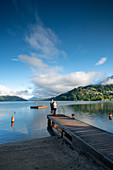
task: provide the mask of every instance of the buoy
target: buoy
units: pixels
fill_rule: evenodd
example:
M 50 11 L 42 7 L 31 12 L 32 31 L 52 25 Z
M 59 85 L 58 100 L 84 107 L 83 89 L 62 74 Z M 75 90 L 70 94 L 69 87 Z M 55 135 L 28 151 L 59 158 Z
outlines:
M 11 122 L 14 122 L 15 121 L 15 117 L 13 115 L 11 118 Z
M 109 120 L 112 120 L 112 113 L 109 113 Z
M 75 114 L 72 114 L 72 118 L 75 119 Z

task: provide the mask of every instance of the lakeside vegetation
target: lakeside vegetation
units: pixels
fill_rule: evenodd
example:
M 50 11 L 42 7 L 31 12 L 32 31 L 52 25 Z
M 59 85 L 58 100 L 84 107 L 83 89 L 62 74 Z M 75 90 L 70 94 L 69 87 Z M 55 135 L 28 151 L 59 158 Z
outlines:
M 68 101 L 68 100 L 75 101 L 77 100 L 82 101 L 80 100 L 87 101 L 109 101 L 113 100 L 113 85 L 87 85 L 89 86 L 75 88 L 72 90 L 66 93 L 59 95 L 53 99 L 55 100 Z
M 0 96 L 0 102 L 9 101 L 27 101 L 27 100 L 17 96 Z

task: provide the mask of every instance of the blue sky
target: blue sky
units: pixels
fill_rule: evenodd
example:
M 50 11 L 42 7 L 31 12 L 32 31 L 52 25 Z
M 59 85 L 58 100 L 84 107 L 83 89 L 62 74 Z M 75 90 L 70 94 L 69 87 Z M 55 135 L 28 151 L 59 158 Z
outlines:
M 42 97 L 51 97 L 70 90 L 79 86 L 84 86 L 97 83 L 112 75 L 113 75 L 112 67 L 113 61 L 113 0 L 53 0 L 2 0 L 0 2 L 0 95 L 17 95 L 21 97 L 28 98 L 33 96 Z M 109 84 L 113 83 L 111 79 L 110 79 L 103 84 Z

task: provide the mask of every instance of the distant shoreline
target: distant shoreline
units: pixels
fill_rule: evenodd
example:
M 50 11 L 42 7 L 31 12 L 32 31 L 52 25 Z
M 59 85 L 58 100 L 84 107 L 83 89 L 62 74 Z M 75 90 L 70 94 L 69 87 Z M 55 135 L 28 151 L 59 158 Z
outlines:
M 27 100 L 17 96 L 11 96 L 7 95 L 5 96 L 0 96 L 0 102 L 14 101 L 29 101 Z

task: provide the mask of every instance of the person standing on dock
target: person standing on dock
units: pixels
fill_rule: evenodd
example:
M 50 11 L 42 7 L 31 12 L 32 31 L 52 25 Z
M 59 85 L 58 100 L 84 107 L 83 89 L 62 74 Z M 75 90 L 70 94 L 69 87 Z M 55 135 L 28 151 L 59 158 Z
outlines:
M 56 115 L 57 105 L 56 101 L 54 101 L 53 104 L 54 115 Z
M 53 114 L 54 113 L 53 104 L 54 100 L 52 99 L 51 103 L 50 101 L 51 113 Z

